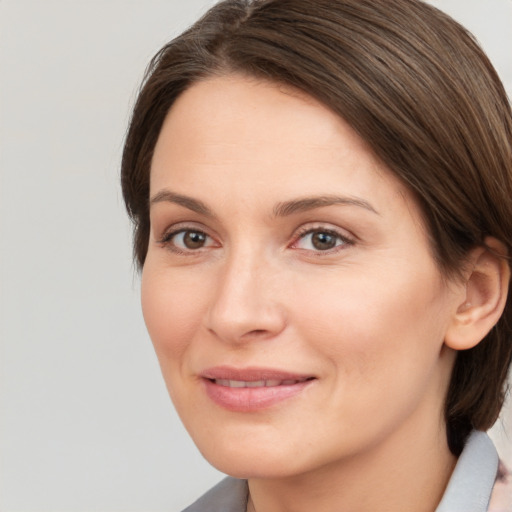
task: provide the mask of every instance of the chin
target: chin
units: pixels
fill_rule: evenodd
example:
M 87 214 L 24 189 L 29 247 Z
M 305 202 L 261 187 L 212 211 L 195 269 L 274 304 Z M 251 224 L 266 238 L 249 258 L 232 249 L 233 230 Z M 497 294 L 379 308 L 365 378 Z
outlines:
M 248 439 L 238 442 L 229 439 L 227 435 L 222 440 L 215 442 L 207 438 L 204 443 L 196 439 L 196 444 L 204 458 L 216 469 L 230 476 L 241 479 L 256 478 L 282 478 L 301 472 L 297 459 L 296 451 L 281 445 L 281 449 L 275 449 L 275 443 L 270 444 L 254 439 Z
M 254 460 L 250 453 L 242 456 L 234 457 L 221 456 L 213 458 L 205 457 L 208 462 L 219 471 L 235 478 L 244 479 L 279 479 L 293 476 L 302 472 L 297 471 L 286 462 L 267 456 L 261 458 L 266 460 Z

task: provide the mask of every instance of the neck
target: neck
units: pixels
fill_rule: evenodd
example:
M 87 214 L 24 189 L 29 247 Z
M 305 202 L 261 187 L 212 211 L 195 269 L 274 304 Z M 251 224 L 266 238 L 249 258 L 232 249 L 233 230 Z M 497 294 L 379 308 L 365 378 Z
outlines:
M 398 512 L 434 512 L 443 494 L 456 462 L 448 447 L 443 424 L 437 428 L 410 430 L 408 435 L 401 431 L 364 453 L 308 473 L 281 479 L 249 479 L 250 495 L 247 512 L 304 512 L 314 510 L 318 512 L 372 512 L 379 510 Z

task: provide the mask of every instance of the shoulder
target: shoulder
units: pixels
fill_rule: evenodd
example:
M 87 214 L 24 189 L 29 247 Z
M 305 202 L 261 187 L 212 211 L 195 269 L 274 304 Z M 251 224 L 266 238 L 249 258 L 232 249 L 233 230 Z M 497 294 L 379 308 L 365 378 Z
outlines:
M 227 477 L 220 482 L 202 496 L 195 502 L 182 512 L 245 512 L 246 510 L 248 493 L 247 482 L 243 480 Z

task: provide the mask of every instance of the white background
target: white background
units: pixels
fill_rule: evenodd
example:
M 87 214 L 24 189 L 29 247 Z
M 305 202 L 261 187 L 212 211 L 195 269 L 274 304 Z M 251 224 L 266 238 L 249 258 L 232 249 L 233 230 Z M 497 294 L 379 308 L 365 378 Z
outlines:
M 222 476 L 203 462 L 172 410 L 140 313 L 138 278 L 131 264 L 130 228 L 125 214 L 118 182 L 120 154 L 131 105 L 148 59 L 167 41 L 195 20 L 213 2 L 202 0 L 0 0 L 0 471 L 0 512 L 178 511 Z M 487 50 L 511 93 L 512 89 L 512 0 L 431 0 L 470 27 Z M 512 462 L 511 442 L 496 433 L 501 454 Z

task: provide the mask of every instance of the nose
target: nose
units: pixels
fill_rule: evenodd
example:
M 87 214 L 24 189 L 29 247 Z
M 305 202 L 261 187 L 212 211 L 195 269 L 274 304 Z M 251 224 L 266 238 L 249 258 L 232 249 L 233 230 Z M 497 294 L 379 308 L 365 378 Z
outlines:
M 283 305 L 279 303 L 280 289 L 282 290 L 277 269 L 249 250 L 243 253 L 234 254 L 224 262 L 218 278 L 217 286 L 207 314 L 207 328 L 218 338 L 225 342 L 234 344 L 257 340 L 272 339 L 282 332 L 286 324 L 286 317 Z

